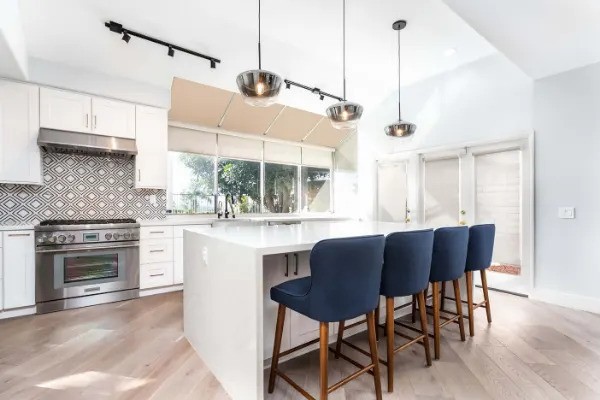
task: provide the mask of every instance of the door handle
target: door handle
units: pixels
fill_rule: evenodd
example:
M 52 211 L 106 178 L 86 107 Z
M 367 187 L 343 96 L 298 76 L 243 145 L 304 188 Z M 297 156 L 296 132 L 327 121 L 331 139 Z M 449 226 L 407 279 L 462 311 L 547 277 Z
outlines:
M 286 267 L 284 276 L 287 277 L 289 276 L 289 255 L 287 254 L 285 254 L 285 259 Z
M 296 275 L 297 277 L 299 270 L 299 265 L 298 254 L 296 253 L 294 253 L 295 264 L 295 268 L 294 275 Z
M 139 247 L 139 243 L 133 243 L 128 245 L 118 246 L 99 246 L 95 247 L 93 246 L 72 248 L 74 247 L 65 247 L 57 249 L 51 249 L 37 250 L 36 248 L 36 253 L 50 253 L 65 252 L 69 251 L 74 252 L 86 251 L 99 250 L 105 250 L 124 249 L 129 248 L 134 249 Z

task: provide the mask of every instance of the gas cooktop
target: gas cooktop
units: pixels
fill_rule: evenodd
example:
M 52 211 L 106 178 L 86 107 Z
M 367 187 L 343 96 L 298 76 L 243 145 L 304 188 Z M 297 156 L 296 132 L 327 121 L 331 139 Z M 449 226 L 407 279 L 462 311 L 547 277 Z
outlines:
M 52 226 L 75 225 L 92 225 L 115 224 L 134 224 L 137 222 L 133 219 L 93 219 L 85 220 L 87 219 L 77 220 L 68 220 L 46 220 L 41 222 L 38 226 Z

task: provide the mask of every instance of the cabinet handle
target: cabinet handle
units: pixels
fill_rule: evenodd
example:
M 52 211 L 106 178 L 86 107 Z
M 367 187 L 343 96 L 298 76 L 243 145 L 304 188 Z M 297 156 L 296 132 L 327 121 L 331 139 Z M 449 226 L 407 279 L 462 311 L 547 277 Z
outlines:
M 297 277 L 299 270 L 299 265 L 298 254 L 296 253 L 294 253 L 295 264 L 295 268 L 294 275 L 296 275 Z
M 285 254 L 285 260 L 286 264 L 285 277 L 288 277 L 289 275 L 289 255 L 287 254 Z
M 19 234 L 8 234 L 8 237 L 27 237 L 31 235 L 30 233 L 23 233 Z
M 142 181 L 141 180 L 141 169 L 138 169 L 138 182 Z
M 150 253 L 158 253 L 166 251 L 163 249 L 159 249 L 161 250 L 150 250 Z
M 101 289 L 98 285 L 97 287 L 85 288 L 84 291 L 85 293 L 90 292 L 99 291 Z
M 97 115 L 94 115 L 94 129 L 98 128 L 97 127 Z
M 87 112 L 85 115 L 85 127 L 87 128 L 89 125 L 89 115 Z
M 148 275 L 151 277 L 164 276 L 165 274 L 163 271 L 162 273 L 157 273 Z
M 150 234 L 163 234 L 166 232 L 162 231 L 151 231 Z

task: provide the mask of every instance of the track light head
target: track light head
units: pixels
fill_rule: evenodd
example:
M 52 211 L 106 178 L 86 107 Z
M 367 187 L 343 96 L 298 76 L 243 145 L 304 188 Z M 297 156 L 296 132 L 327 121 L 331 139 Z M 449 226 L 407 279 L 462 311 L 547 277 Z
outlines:
M 122 40 L 126 42 L 126 43 L 130 43 L 129 42 L 131 38 L 131 37 L 125 29 L 123 32 L 123 35 Z
M 108 27 L 111 32 L 119 33 L 120 35 L 123 31 L 123 27 L 122 24 L 117 23 L 113 21 L 112 21 L 104 23 L 106 27 Z
M 324 100 L 324 95 L 320 94 L 320 96 L 319 96 L 321 101 Z
M 291 88 L 291 84 L 288 82 L 286 82 L 286 89 L 290 89 Z
M 214 69 L 216 68 L 216 64 L 215 60 L 212 60 L 211 58 L 210 63 L 210 68 Z
M 174 50 L 170 45 L 168 48 L 168 56 L 173 57 L 174 57 Z

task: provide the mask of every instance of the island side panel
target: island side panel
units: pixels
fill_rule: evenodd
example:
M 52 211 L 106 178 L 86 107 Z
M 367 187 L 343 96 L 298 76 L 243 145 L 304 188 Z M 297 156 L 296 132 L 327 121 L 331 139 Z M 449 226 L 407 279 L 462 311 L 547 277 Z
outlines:
M 263 373 L 262 369 L 263 351 L 262 256 L 258 256 L 256 250 L 209 237 L 199 232 L 185 230 L 184 238 L 184 334 L 199 356 L 234 400 L 250 400 L 263 398 Z

